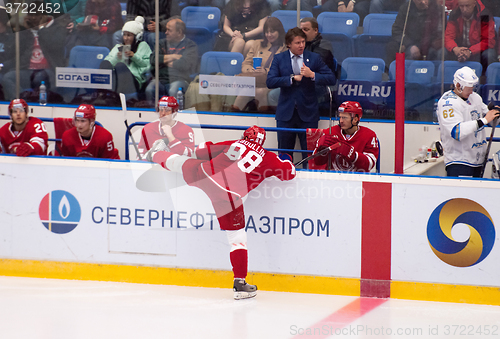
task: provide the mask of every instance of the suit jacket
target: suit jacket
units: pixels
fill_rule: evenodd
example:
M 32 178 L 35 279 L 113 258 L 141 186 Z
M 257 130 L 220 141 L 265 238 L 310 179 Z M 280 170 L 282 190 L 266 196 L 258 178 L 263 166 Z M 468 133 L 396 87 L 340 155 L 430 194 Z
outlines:
M 266 83 L 268 88 L 276 88 L 280 87 L 281 91 L 276 111 L 276 120 L 284 121 L 288 121 L 292 118 L 295 106 L 301 119 L 306 122 L 319 121 L 318 99 L 315 90 L 315 85 L 334 85 L 336 81 L 336 77 L 326 65 L 318 54 L 304 50 L 303 55 L 304 64 L 310 68 L 315 74 L 315 82 L 310 78 L 303 77 L 301 81 L 291 85 L 290 76 L 293 72 L 289 49 L 275 56 L 268 74 Z

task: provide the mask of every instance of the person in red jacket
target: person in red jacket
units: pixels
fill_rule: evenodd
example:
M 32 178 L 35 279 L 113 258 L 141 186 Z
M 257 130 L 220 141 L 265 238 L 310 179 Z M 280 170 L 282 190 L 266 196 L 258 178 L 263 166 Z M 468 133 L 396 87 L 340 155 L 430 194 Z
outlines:
M 313 154 L 315 154 L 330 146 L 337 144 L 332 150 L 314 158 L 315 165 L 321 166 L 326 164 L 330 158 L 330 169 L 337 171 L 345 171 L 368 172 L 375 166 L 379 154 L 378 141 L 375 132 L 368 128 L 359 125 L 363 112 L 360 103 L 353 101 L 346 101 L 339 106 L 338 110 L 339 120 L 339 124 L 331 128 L 331 135 L 328 129 L 324 130 L 324 134 L 319 138 Z
M 76 109 L 74 116 L 74 127 L 64 132 L 62 139 L 62 144 L 61 151 L 63 156 L 72 157 L 106 158 L 111 159 L 120 159 L 118 151 L 114 146 L 112 134 L 100 125 L 95 125 L 96 113 L 94 106 L 86 104 L 82 104 Z
M 495 49 L 496 43 L 496 36 L 494 19 L 490 11 L 478 0 L 458 0 L 458 7 L 453 10 L 450 15 L 447 24 L 445 34 L 445 47 L 448 52 L 448 59 L 462 62 L 467 61 L 474 61 L 481 62 L 484 73 L 490 63 L 497 60 L 497 54 Z
M 42 155 L 47 155 L 48 137 L 46 128 L 44 124 L 40 119 L 33 117 L 28 117 L 29 108 L 26 102 L 22 99 L 13 99 L 8 106 L 8 111 L 12 121 L 6 124 L 0 128 L 0 141 L 2 152 L 7 153 L 15 154 L 19 156 Z
M 274 153 L 266 151 L 263 147 L 266 136 L 265 130 L 257 126 L 252 126 L 244 132 L 242 139 L 215 143 L 209 142 L 203 143 L 197 147 L 193 158 L 164 151 L 168 148 L 163 139 L 157 140 L 147 155 L 148 160 L 159 164 L 167 170 L 182 173 L 184 179 L 189 186 L 200 188 L 210 199 L 220 225 L 221 229 L 226 231 L 228 241 L 231 246 L 230 259 L 233 268 L 234 278 L 233 290 L 235 299 L 253 298 L 256 294 L 257 287 L 246 283 L 248 259 L 247 250 L 247 235 L 245 229 L 245 218 L 243 206 L 243 199 L 250 191 L 254 189 L 267 177 L 275 176 L 281 180 L 292 180 L 295 176 L 295 166 L 288 160 L 283 161 Z
M 194 140 L 194 134 L 192 128 L 181 122 L 175 120 L 179 106 L 176 98 L 169 96 L 163 96 L 158 103 L 157 110 L 159 114 L 159 121 L 156 121 L 149 123 L 143 128 L 138 148 L 142 156 L 150 149 L 156 140 L 166 138 L 168 139 L 168 145 L 171 152 L 181 155 L 191 156 L 193 154 L 195 145 Z

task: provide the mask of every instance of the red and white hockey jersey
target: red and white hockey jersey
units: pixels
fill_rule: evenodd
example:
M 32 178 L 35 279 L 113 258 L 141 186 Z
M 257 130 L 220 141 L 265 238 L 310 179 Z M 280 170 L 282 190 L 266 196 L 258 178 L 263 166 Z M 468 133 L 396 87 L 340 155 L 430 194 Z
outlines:
M 190 157 L 193 153 L 195 145 L 194 140 L 194 134 L 192 128 L 177 120 L 172 128 L 172 132 L 176 139 L 168 143 L 171 152 L 181 155 L 185 155 Z M 166 138 L 166 136 L 161 128 L 160 120 L 148 124 L 143 128 L 140 142 L 138 148 L 141 155 L 145 154 L 152 146 L 156 140 Z
M 267 151 L 258 144 L 254 142 L 245 140 L 234 140 L 217 143 L 208 142 L 200 145 L 195 151 L 195 155 L 197 159 L 209 160 L 201 164 L 202 170 L 205 174 L 213 182 L 222 189 L 238 195 L 242 197 L 255 188 L 267 177 L 275 176 L 281 180 L 290 180 L 294 178 L 296 174 L 294 165 L 289 161 L 283 161 L 274 153 Z M 183 166 L 184 177 L 189 176 L 188 170 L 187 172 Z M 189 177 L 186 181 L 189 183 Z
M 331 130 L 332 135 L 354 147 L 354 148 L 357 153 L 357 157 L 354 162 L 349 161 L 347 158 L 333 150 L 331 152 L 331 169 L 335 171 L 347 171 L 368 172 L 375 166 L 379 153 L 377 138 L 376 134 L 370 129 L 366 127 L 360 126 L 354 134 L 348 138 L 342 131 L 339 125 L 335 125 Z M 328 160 L 328 153 L 324 156 L 319 156 L 314 159 L 315 165 L 325 165 Z M 329 129 L 325 129 L 324 133 L 328 134 Z M 314 153 L 318 151 L 318 146 L 317 144 Z
M 18 146 L 19 146 L 23 143 L 30 143 L 34 150 L 33 155 L 47 155 L 48 137 L 46 128 L 44 124 L 40 119 L 34 117 L 30 117 L 25 127 L 21 132 L 13 131 L 12 122 L 6 124 L 0 128 L 0 140 L 2 145 L 2 149 L 7 153 L 15 154 Z
M 90 139 L 88 140 L 83 139 L 74 127 L 64 132 L 62 139 L 62 144 L 61 151 L 63 156 L 74 157 L 105 158 L 112 159 L 120 159 L 118 151 L 114 146 L 112 134 L 104 128 L 98 125 L 95 125 Z

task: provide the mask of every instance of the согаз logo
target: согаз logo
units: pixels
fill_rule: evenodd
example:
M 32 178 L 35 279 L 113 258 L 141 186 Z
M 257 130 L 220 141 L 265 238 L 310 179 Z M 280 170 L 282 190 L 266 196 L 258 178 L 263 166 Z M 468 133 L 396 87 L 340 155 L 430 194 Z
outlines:
M 39 213 L 40 219 L 46 228 L 53 233 L 62 234 L 70 232 L 76 228 L 81 217 L 81 208 L 76 198 L 69 192 L 61 190 L 55 190 L 44 196 L 39 205 Z
M 453 266 L 460 267 L 468 267 L 477 264 L 486 258 L 493 247 L 495 239 L 495 230 L 491 216 L 482 206 L 475 202 L 467 199 L 459 198 L 454 198 L 446 201 L 439 205 L 432 213 L 428 221 L 427 230 L 427 236 L 432 250 L 441 260 Z M 453 240 L 452 229 L 456 224 L 462 224 L 468 226 L 470 233 L 470 237 L 466 240 L 461 242 Z

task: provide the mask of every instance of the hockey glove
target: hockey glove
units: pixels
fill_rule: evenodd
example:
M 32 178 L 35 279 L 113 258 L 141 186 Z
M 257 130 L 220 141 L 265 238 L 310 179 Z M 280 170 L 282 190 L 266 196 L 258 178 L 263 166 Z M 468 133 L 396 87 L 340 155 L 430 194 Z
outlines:
M 357 153 L 354 148 L 354 147 L 345 142 L 340 141 L 342 142 L 341 143 L 340 147 L 338 147 L 336 151 L 337 153 L 342 155 L 349 160 L 349 161 L 354 162 L 357 160 Z
M 153 158 L 156 153 L 160 151 L 168 151 L 170 150 L 168 146 L 168 139 L 164 138 L 166 139 L 159 139 L 154 142 L 150 150 L 146 152 L 145 156 L 146 158 L 149 162 L 153 162 Z
M 323 134 L 318 141 L 318 146 L 325 146 L 327 147 L 333 144 L 338 141 L 338 138 L 335 136 L 328 134 Z
M 292 162 L 292 156 L 291 158 L 290 154 L 286 153 L 281 153 L 278 155 L 279 159 L 280 159 L 284 161 L 288 160 L 288 161 Z
M 26 143 L 26 142 L 17 147 L 16 154 L 18 156 L 26 157 L 34 153 L 35 151 L 34 147 L 29 143 Z

